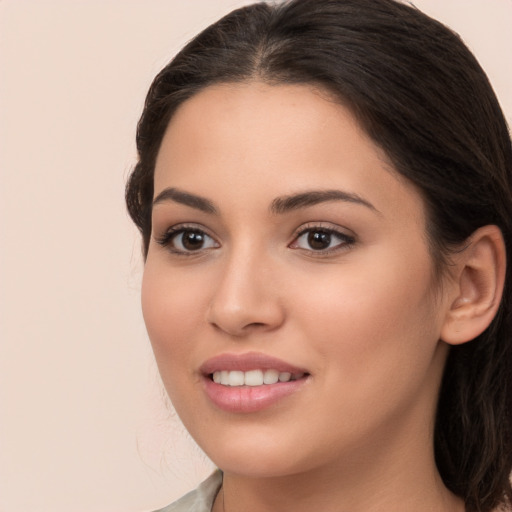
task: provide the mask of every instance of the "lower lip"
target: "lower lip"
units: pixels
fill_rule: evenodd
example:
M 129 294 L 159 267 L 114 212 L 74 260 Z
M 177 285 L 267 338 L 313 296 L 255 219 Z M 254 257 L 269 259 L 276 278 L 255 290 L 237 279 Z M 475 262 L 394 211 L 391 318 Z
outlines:
M 291 381 L 258 386 L 225 386 L 214 382 L 208 377 L 204 377 L 204 383 L 205 391 L 211 402 L 219 408 L 227 412 L 236 413 L 248 413 L 261 411 L 271 407 L 281 402 L 282 400 L 299 391 L 308 379 L 307 377 Z

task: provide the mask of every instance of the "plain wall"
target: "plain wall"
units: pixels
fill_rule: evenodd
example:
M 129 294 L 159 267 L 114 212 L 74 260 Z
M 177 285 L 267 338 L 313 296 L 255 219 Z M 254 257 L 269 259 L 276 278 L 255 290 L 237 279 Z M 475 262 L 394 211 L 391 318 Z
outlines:
M 142 267 L 138 235 L 128 219 L 123 202 L 124 182 L 135 160 L 134 133 L 147 88 L 155 74 L 189 38 L 230 9 L 250 2 L 227 0 L 0 0 L 0 512 L 139 512 L 165 505 L 196 485 L 213 467 L 188 438 L 166 403 L 145 332 L 139 302 Z M 456 29 L 481 61 L 495 87 L 508 119 L 512 123 L 512 30 L 512 0 L 417 0 L 414 4 Z

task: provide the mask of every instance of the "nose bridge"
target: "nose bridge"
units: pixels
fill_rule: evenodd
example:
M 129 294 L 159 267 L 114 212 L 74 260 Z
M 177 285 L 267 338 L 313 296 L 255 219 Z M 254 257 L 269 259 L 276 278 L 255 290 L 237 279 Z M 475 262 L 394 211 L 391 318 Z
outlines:
M 275 270 L 271 255 L 264 249 L 257 247 L 249 240 L 242 240 L 237 242 L 227 253 L 224 259 L 216 290 L 214 291 L 208 313 L 208 321 L 226 333 L 236 336 L 242 336 L 256 329 L 271 330 L 279 326 L 283 320 L 283 312 L 276 289 L 274 280 Z

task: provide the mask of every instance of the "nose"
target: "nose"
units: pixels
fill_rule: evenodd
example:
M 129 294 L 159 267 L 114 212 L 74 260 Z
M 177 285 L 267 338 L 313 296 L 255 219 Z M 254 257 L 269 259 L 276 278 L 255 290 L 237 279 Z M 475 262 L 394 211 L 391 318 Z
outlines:
M 245 337 L 255 332 L 267 332 L 275 330 L 283 324 L 285 317 L 284 309 L 271 263 L 260 255 L 234 254 L 224 263 L 220 279 L 212 297 L 207 313 L 207 322 L 217 329 L 234 337 Z

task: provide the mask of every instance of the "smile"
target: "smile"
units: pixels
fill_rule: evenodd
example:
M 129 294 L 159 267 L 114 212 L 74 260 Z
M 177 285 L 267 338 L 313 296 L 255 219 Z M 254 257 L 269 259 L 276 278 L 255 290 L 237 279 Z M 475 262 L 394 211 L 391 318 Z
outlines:
M 254 386 L 271 385 L 280 382 L 287 382 L 300 379 L 306 375 L 303 372 L 299 373 L 284 372 L 274 369 L 256 369 L 248 371 L 230 371 L 226 370 L 216 371 L 211 375 L 212 380 L 217 384 L 234 387 L 247 386 Z
M 249 352 L 242 354 L 222 354 L 206 361 L 199 370 L 202 375 L 203 389 L 211 404 L 224 411 L 232 413 L 253 413 L 265 410 L 278 404 L 283 405 L 285 400 L 289 400 L 303 389 L 310 379 L 311 375 L 307 370 L 262 353 Z

